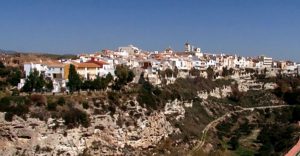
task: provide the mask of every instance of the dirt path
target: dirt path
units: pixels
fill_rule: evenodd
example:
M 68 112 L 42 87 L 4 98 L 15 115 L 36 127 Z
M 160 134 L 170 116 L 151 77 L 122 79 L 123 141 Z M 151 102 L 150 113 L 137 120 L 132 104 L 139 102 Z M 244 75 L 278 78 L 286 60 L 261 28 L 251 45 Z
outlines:
M 238 107 L 241 109 L 239 110 L 229 112 L 218 118 L 214 120 L 207 125 L 206 126 L 202 131 L 202 136 L 199 142 L 193 149 L 191 152 L 192 153 L 201 149 L 205 143 L 206 138 L 207 136 L 207 132 L 213 127 L 217 126 L 218 124 L 226 119 L 226 117 L 228 117 L 236 113 L 240 113 L 244 111 L 251 111 L 259 109 L 259 110 L 266 109 L 272 109 L 286 107 L 294 107 L 291 105 L 278 105 L 274 106 L 266 106 L 252 107 L 248 108 Z M 299 143 L 299 147 L 300 149 L 300 145 Z

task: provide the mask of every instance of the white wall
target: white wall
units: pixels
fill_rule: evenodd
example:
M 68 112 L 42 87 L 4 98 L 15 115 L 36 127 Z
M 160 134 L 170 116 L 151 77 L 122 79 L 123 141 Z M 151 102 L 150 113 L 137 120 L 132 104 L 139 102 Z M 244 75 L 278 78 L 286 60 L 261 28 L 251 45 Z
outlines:
M 47 75 L 45 76 L 51 77 L 51 79 L 55 78 L 53 76 L 53 74 L 62 74 L 62 78 L 64 78 L 64 67 L 48 67 L 45 73 Z

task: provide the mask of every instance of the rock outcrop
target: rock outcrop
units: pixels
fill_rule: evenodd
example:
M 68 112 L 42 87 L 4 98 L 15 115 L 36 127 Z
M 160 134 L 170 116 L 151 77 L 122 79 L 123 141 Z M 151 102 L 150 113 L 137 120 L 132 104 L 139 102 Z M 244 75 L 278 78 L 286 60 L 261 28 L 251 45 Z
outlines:
M 106 114 L 99 114 L 91 115 L 91 123 L 88 128 L 80 127 L 69 129 L 64 125 L 64 121 L 61 119 L 57 119 L 49 118 L 47 122 L 37 119 L 29 117 L 25 120 L 15 115 L 12 122 L 8 122 L 4 120 L 5 113 L 0 113 L 0 138 L 0 155 L 17 155 L 21 154 L 30 155 L 57 155 L 62 154 L 77 155 L 81 153 L 88 152 L 93 155 L 108 155 L 129 153 L 133 154 L 134 151 L 127 150 L 130 148 L 139 149 L 148 148 L 157 144 L 162 139 L 173 133 L 179 132 L 167 121 L 165 114 L 169 114 L 171 112 L 155 111 L 149 114 L 147 113 L 147 109 L 140 107 L 135 101 L 134 106 L 128 106 L 126 111 L 117 109 L 116 113 L 114 115 Z M 178 112 L 184 115 L 184 109 L 172 106 L 173 111 Z M 180 104 L 179 100 L 172 103 L 176 103 Z

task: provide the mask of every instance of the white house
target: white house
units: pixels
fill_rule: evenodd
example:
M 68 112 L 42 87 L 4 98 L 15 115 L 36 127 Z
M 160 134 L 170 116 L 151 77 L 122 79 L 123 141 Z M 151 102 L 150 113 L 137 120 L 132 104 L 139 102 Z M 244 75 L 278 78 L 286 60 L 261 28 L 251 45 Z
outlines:
M 92 59 L 91 58 L 89 55 L 85 54 L 81 55 L 79 57 L 79 62 L 86 62 Z
M 192 60 L 192 64 L 195 69 L 200 69 L 201 67 L 201 60 L 200 59 L 196 57 L 192 57 L 191 62 Z
M 128 62 L 129 66 L 129 67 L 134 68 L 139 67 L 139 60 L 135 59 L 130 59 L 128 60 L 129 64 Z
M 45 70 L 45 75 L 46 77 L 50 77 L 52 79 L 63 79 L 64 77 L 64 64 L 60 63 L 48 63 L 45 65 L 47 68 L 46 72 Z
M 114 54 L 119 56 L 122 57 L 128 57 L 129 55 L 129 53 L 125 50 L 120 51 L 114 52 Z
M 28 77 L 33 70 L 37 70 L 40 74 L 43 74 L 45 78 L 51 78 L 51 79 L 53 82 L 53 88 L 54 88 L 52 92 L 59 92 L 61 88 L 61 87 L 65 85 L 64 80 L 64 64 L 63 64 L 59 62 L 45 62 L 39 61 L 41 62 L 35 62 L 25 63 L 24 65 L 24 69 L 26 78 Z M 18 89 L 20 89 L 24 86 L 25 82 L 25 79 L 21 79 L 19 84 L 18 85 Z
M 161 60 L 161 65 L 160 66 L 161 70 L 164 70 L 168 68 L 172 68 L 172 61 L 170 60 L 163 60 L 162 62 Z
M 234 61 L 234 57 L 232 56 L 223 56 L 222 63 L 223 67 L 234 68 L 235 66 Z
M 245 57 L 239 57 L 237 58 L 236 67 L 239 68 L 243 68 L 247 67 L 248 64 L 246 63 L 249 63 L 246 59 Z
M 24 63 L 24 69 L 26 78 L 28 75 L 29 77 L 30 72 L 31 72 L 35 69 L 40 73 L 45 73 L 47 71 L 47 67 L 44 63 L 43 65 L 42 62 L 31 62 L 27 63 Z
M 206 63 L 207 67 L 216 67 L 216 60 L 211 58 L 212 59 L 209 59 Z
M 203 53 L 202 53 L 200 48 L 195 48 L 195 50 L 194 51 L 196 52 L 194 52 L 195 56 L 199 58 L 202 57 L 203 57 Z
M 263 62 L 264 61 L 257 61 L 259 62 L 255 62 L 255 66 L 254 67 L 259 69 L 264 67 Z
M 103 67 L 99 70 L 100 72 L 100 76 L 103 76 L 109 74 L 107 73 L 111 73 L 114 77 L 115 66 L 118 64 L 119 64 L 115 58 L 115 60 L 113 59 L 107 58 L 103 58 L 102 61 L 106 63 L 103 64 Z
M 288 62 L 287 60 L 286 65 L 283 69 L 285 72 L 291 74 L 297 71 L 298 67 L 296 63 L 289 61 Z
M 174 67 L 176 66 L 178 70 L 190 70 L 192 67 L 193 66 L 191 61 L 188 61 L 184 59 L 180 58 L 181 59 L 172 59 L 172 66 Z
M 129 46 L 119 47 L 118 50 L 120 52 L 126 52 L 131 55 L 134 54 L 139 54 L 141 50 L 138 48 L 132 45 L 127 45 Z

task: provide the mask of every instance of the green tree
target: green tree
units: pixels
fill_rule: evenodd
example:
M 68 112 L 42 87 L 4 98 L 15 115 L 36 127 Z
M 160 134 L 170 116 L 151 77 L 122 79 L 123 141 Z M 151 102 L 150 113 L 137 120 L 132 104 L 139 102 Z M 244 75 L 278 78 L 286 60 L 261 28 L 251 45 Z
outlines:
M 113 77 L 110 72 L 106 75 L 106 77 L 101 79 L 103 79 L 103 88 L 101 89 L 105 90 L 106 90 L 106 89 L 111 82 L 113 81 Z
M 106 89 L 111 81 L 113 80 L 113 76 L 109 73 L 104 77 L 97 76 L 92 83 L 94 88 L 94 89 L 99 90 L 106 90 Z
M 103 81 L 101 77 L 100 76 L 96 76 L 96 77 L 93 82 L 94 87 L 96 90 L 100 90 L 103 88 L 102 84 L 103 86 Z
M 81 89 L 86 90 L 91 90 L 95 89 L 94 82 L 95 81 L 90 80 L 86 80 L 82 83 L 81 88 Z
M 121 65 L 119 65 L 116 67 L 115 74 L 117 77 L 117 81 L 123 84 L 126 84 L 127 83 L 128 75 L 128 70 L 129 70 L 127 66 Z
M 36 86 L 34 88 L 36 92 L 42 92 L 45 85 L 46 84 L 44 78 L 43 74 L 39 74 L 38 78 L 37 76 Z
M 145 83 L 146 79 L 145 81 L 144 74 L 144 73 L 143 71 L 140 75 L 140 77 L 138 81 L 138 84 L 142 84 Z
M 40 73 L 35 69 L 34 70 L 30 72 L 29 76 L 26 78 L 25 83 L 22 89 L 22 90 L 26 92 L 30 92 L 34 91 L 36 92 L 40 92 L 42 91 L 45 84 L 45 82 L 44 78 L 42 74 L 38 74 Z
M 263 74 L 266 74 L 267 72 L 267 68 L 265 67 L 263 71 Z
M 165 70 L 165 72 L 167 76 L 168 77 L 172 77 L 173 72 L 172 69 L 168 68 Z
M 45 86 L 48 92 L 49 90 L 50 92 L 54 89 L 53 84 L 53 80 L 52 82 L 51 78 L 46 78 L 45 85 Z
M 229 71 L 227 67 L 223 67 L 222 70 L 222 76 L 225 77 L 229 75 Z
M 0 66 L 1 70 L 3 68 L 5 68 L 5 66 L 1 60 L 0 62 Z
M 133 81 L 133 80 L 135 76 L 135 75 L 132 70 L 130 70 L 128 71 L 127 82 L 129 82 Z
M 178 66 L 175 66 L 173 74 L 174 74 L 174 77 L 178 77 L 177 76 L 179 72 L 178 68 L 176 67 Z
M 189 72 L 190 75 L 195 76 L 200 76 L 200 70 L 197 69 L 193 67 Z
M 113 79 L 113 77 L 111 73 L 109 72 L 106 76 L 105 78 L 108 83 L 110 83 Z
M 26 79 L 23 87 L 22 86 L 22 91 L 27 92 L 32 92 L 33 90 L 32 84 L 31 83 L 29 79 Z
M 79 91 L 80 89 L 81 83 L 82 83 L 79 75 L 76 70 L 74 65 L 70 64 L 68 79 L 68 81 L 67 86 L 68 86 L 71 93 L 73 93 L 75 91 Z
M 8 82 L 13 86 L 17 86 L 20 81 L 21 77 L 21 75 L 22 75 L 20 70 L 15 68 L 13 69 L 12 70 L 8 78 L 7 77 L 7 82 Z
M 228 69 L 227 67 L 223 67 L 222 70 L 222 76 L 225 77 L 231 75 L 233 75 L 234 71 L 234 69 L 232 68 Z
M 231 89 L 232 91 L 230 95 L 228 97 L 229 99 L 235 102 L 239 102 L 242 98 L 244 95 L 239 89 L 238 84 L 236 83 L 232 85 L 231 84 Z
M 212 67 L 208 67 L 206 71 L 207 73 L 207 78 L 209 79 L 213 79 L 214 77 L 214 71 Z
M 131 70 L 126 66 L 122 65 L 118 65 L 116 68 L 115 73 L 116 77 L 117 77 L 114 84 L 112 88 L 115 90 L 119 90 L 128 83 L 132 81 L 134 79 L 135 75 L 132 70 Z
M 157 109 L 158 107 L 160 102 L 160 98 L 157 96 L 161 94 L 161 90 L 158 89 L 160 88 L 156 88 L 148 81 L 144 81 L 141 86 L 138 92 L 137 101 L 140 103 L 138 104 L 144 105 L 149 108 L 153 109 Z
M 10 70 L 7 68 L 0 68 L 0 77 L 6 77 L 10 74 Z
M 232 68 L 229 69 L 229 74 L 232 75 L 234 74 L 234 69 Z

